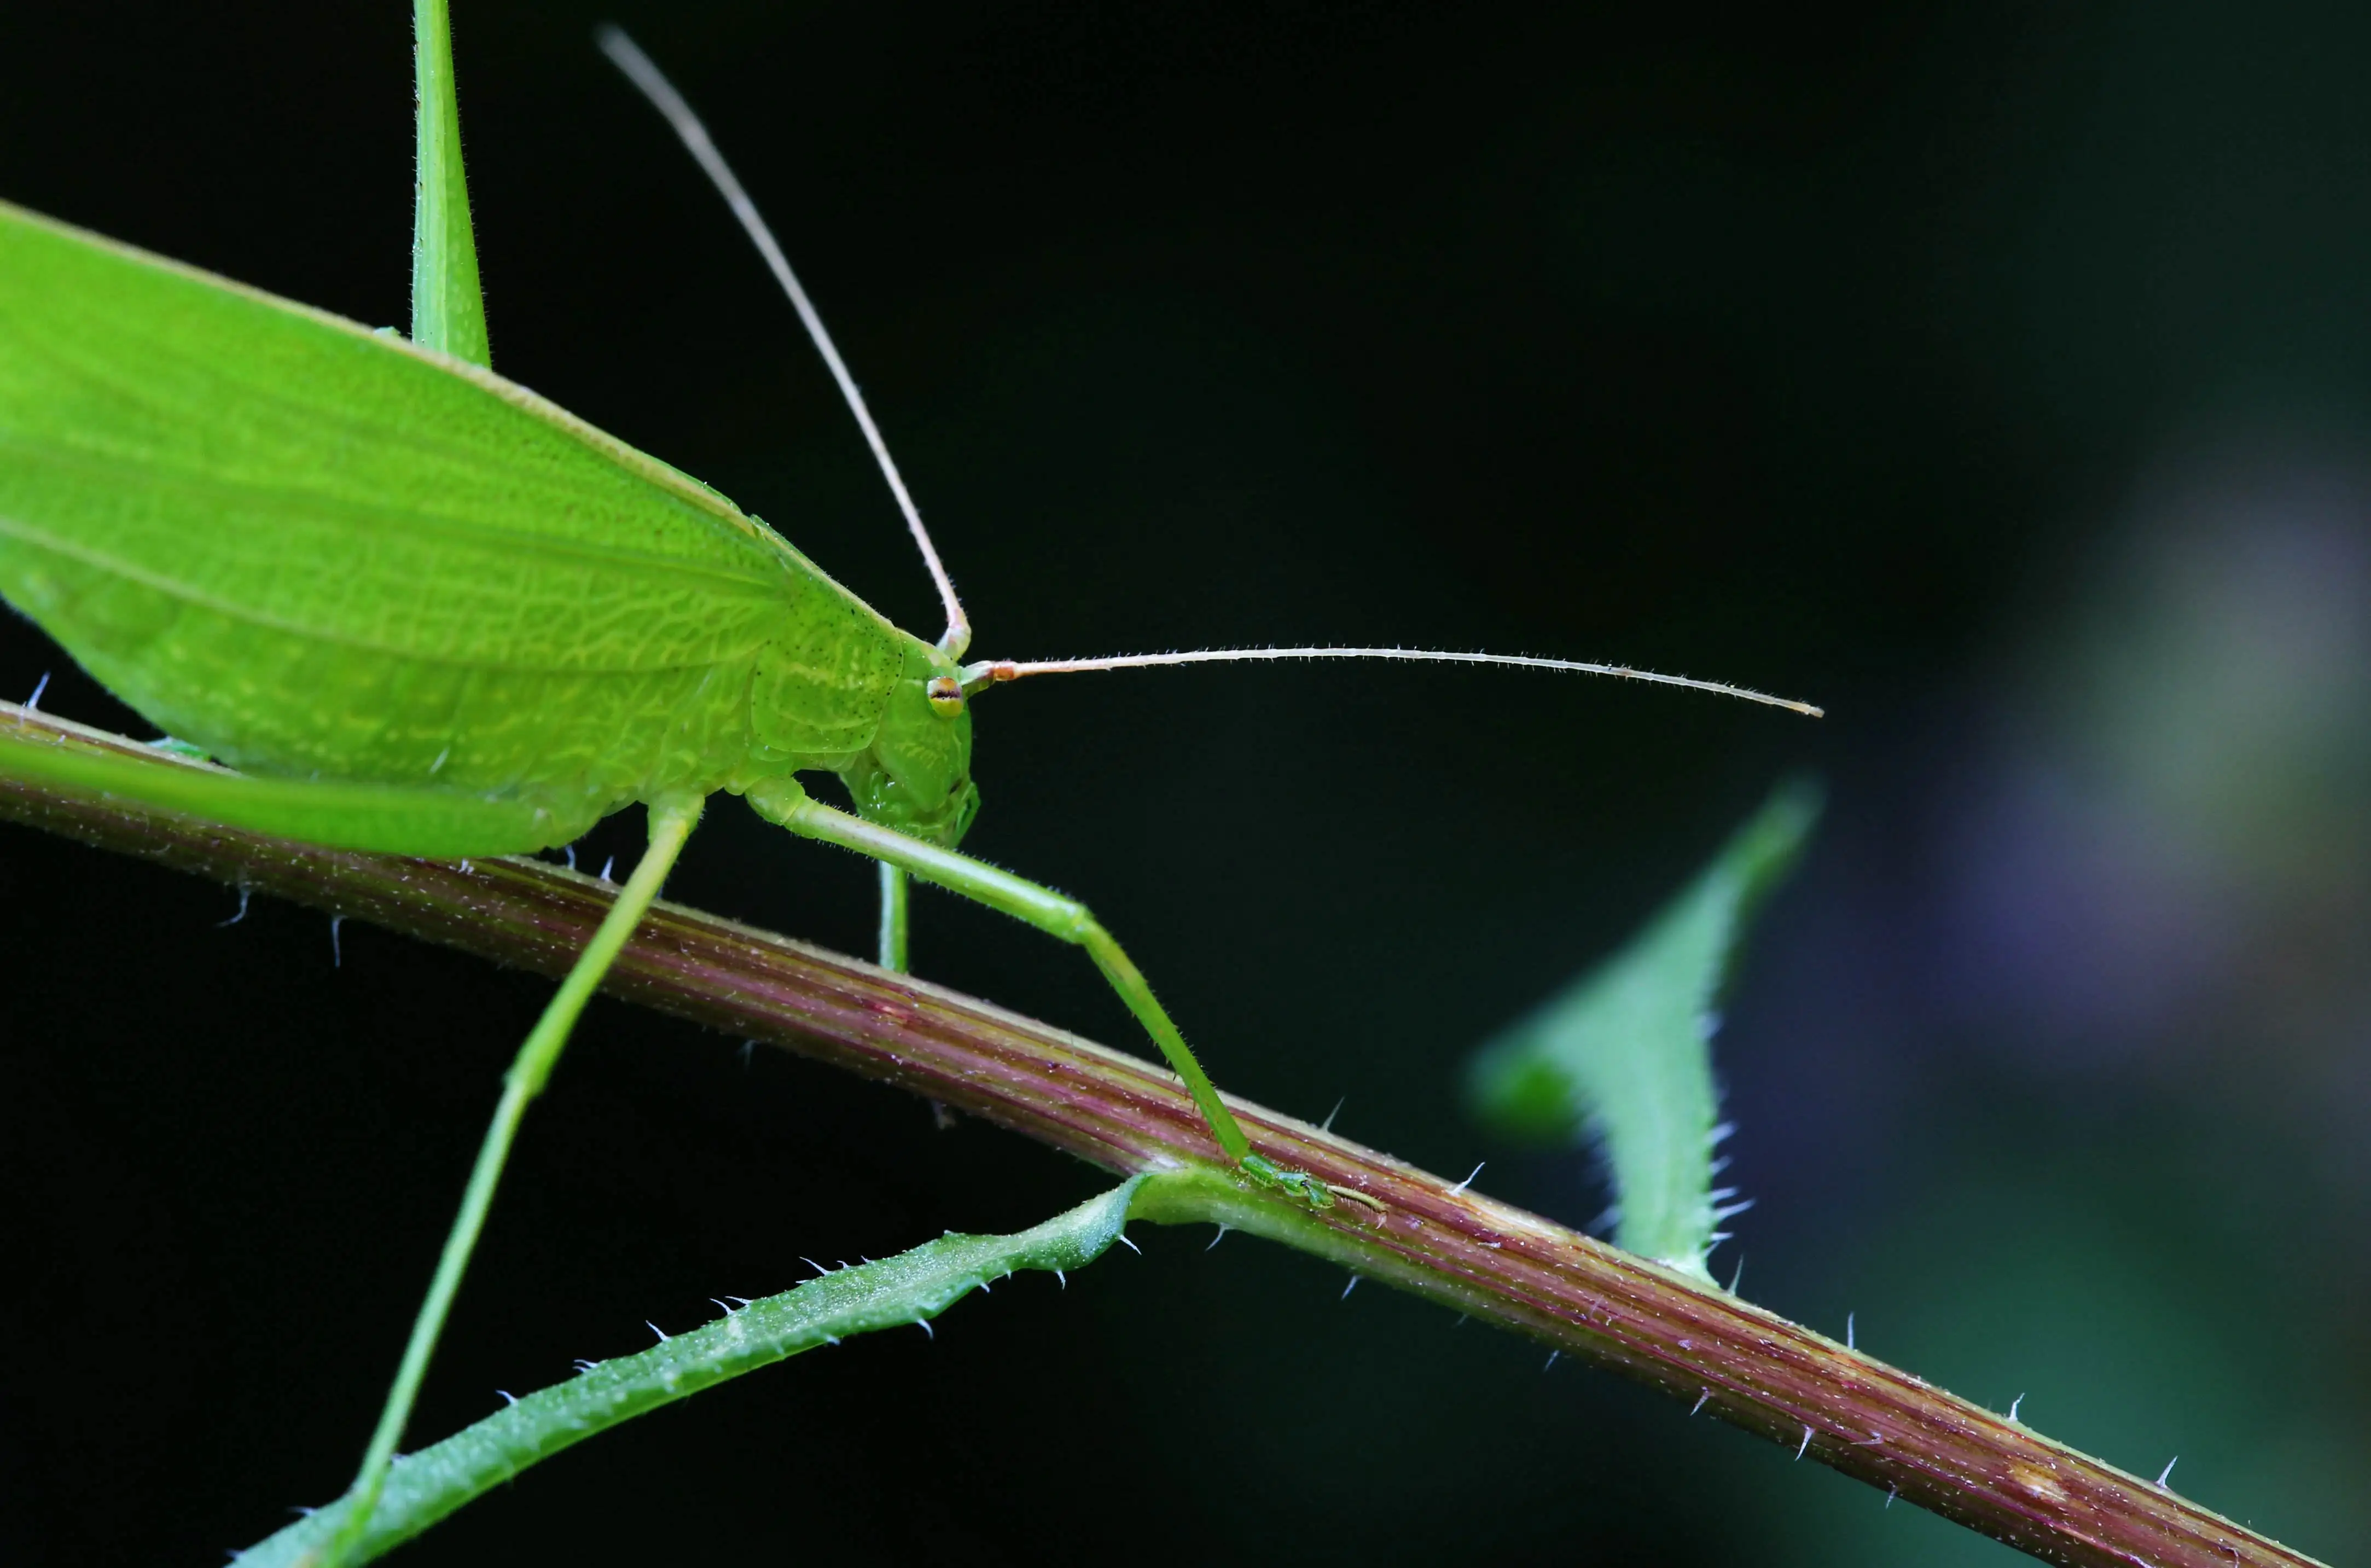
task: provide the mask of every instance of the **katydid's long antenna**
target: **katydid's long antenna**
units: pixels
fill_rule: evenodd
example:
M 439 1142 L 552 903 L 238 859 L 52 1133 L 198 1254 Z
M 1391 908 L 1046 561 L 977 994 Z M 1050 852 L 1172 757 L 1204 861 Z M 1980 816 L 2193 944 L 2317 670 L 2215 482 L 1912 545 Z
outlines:
M 903 515 L 943 604 L 947 625 L 939 645 L 952 657 L 960 658 L 970 644 L 971 628 L 952 581 L 860 389 L 772 233 L 691 108 L 653 62 L 620 28 L 606 24 L 596 30 L 599 47 L 665 119 L 726 202 L 787 296 L 856 420 Z
M 962 682 L 966 691 L 1036 675 L 1103 671 L 1204 663 L 1313 659 L 1370 659 L 1500 666 L 1608 676 L 1694 690 L 1782 708 L 1814 717 L 1825 716 L 1821 707 L 1728 684 L 1648 671 L 1627 667 L 1523 656 L 1393 648 L 1313 646 L 1309 647 L 1220 649 L 1051 661 L 985 661 L 964 667 Z

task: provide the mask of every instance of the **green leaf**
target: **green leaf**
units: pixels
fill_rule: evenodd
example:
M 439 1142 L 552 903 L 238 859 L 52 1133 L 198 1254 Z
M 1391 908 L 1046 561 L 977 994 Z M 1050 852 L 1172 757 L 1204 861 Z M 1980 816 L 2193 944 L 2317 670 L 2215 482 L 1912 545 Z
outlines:
M 1140 1177 L 1030 1230 L 1008 1236 L 948 1236 L 884 1260 L 842 1268 L 777 1295 L 727 1311 L 725 1317 L 635 1354 L 590 1365 L 573 1380 L 537 1391 L 426 1449 L 399 1458 L 349 1562 L 360 1563 L 388 1551 L 517 1472 L 607 1427 L 790 1355 L 858 1333 L 921 1325 L 970 1292 L 1023 1269 L 1060 1272 L 1091 1263 L 1118 1237 L 1137 1190 L 1147 1178 Z M 345 1519 L 346 1506 L 333 1503 L 233 1558 L 243 1568 L 302 1563 L 335 1535 Z
M 1729 1191 L 1713 1190 L 1713 1148 L 1721 1137 L 1709 1049 L 1718 1020 L 1715 1008 L 1752 913 L 1791 867 L 1820 812 L 1820 791 L 1805 780 L 1783 784 L 1688 889 L 1663 909 L 1625 947 L 1481 1049 L 1470 1063 L 1468 1092 L 1475 1113 L 1492 1130 L 1531 1142 L 1577 1144 L 1592 1135 L 1602 1141 L 1614 1183 L 1619 1246 L 1708 1281 L 1706 1262 Z

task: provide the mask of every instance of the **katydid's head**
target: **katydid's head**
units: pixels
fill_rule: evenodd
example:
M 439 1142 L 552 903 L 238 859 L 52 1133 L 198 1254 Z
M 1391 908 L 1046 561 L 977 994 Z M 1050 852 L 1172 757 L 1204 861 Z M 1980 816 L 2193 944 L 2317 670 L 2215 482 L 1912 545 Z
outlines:
M 893 688 L 872 746 L 841 772 L 857 810 L 863 819 L 947 848 L 957 844 L 978 810 L 978 793 L 970 777 L 972 726 L 960 670 L 947 652 L 909 638 L 904 667 Z

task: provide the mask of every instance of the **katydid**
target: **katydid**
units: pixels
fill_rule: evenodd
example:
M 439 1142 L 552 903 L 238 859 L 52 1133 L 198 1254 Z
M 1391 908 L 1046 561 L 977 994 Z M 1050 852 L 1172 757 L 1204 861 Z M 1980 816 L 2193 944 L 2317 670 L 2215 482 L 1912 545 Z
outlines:
M 1186 1084 L 1222 1158 L 1250 1185 L 1321 1210 L 1337 1195 L 1255 1153 L 1139 970 L 1083 903 L 958 852 L 979 803 L 970 771 L 971 699 L 989 686 L 1033 675 L 1249 658 L 1429 659 L 1614 674 L 1818 711 L 1731 687 L 1573 661 L 1378 648 L 1267 648 L 1058 661 L 965 661 L 970 623 L 872 416 L 769 230 L 681 99 L 621 33 L 602 45 L 665 113 L 747 228 L 832 371 L 911 528 L 946 610 L 934 643 L 897 629 L 767 527 L 713 491 L 491 372 L 463 181 L 445 4 L 418 0 L 420 182 L 411 341 L 366 329 L 0 204 L 0 591 L 131 707 L 235 771 L 145 769 L 86 756 L 23 751 L 9 765 L 106 788 L 205 819 L 337 847 L 442 857 L 524 854 L 569 843 L 613 810 L 647 807 L 650 849 L 518 1053 L 355 1485 L 366 1519 L 523 1118 L 613 957 L 662 887 L 711 794 L 741 794 L 768 821 L 873 858 L 882 866 L 882 961 L 904 964 L 906 876 L 919 876 L 1083 948 Z M 853 809 L 815 800 L 798 776 L 836 774 Z

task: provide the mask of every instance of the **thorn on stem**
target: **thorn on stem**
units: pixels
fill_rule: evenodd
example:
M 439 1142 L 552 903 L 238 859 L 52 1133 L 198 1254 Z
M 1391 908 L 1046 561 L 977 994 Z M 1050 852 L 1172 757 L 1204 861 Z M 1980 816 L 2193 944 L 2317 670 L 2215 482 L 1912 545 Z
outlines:
M 1795 1458 L 1798 1462 L 1803 1458 L 1813 1433 L 1813 1428 L 1807 1424 L 1803 1426 L 1803 1436 Z
M 1553 1350 L 1544 1365 L 1544 1373 L 1552 1369 L 1560 1356 L 1560 1350 Z
M 1846 1329 L 1846 1349 L 1856 1350 L 1856 1314 L 1848 1311 Z
M 2173 1458 L 2169 1459 L 2167 1465 L 2157 1479 L 2155 1485 L 2161 1490 L 2165 1489 L 2180 1456 L 2176 1455 Z
M 333 957 L 333 968 L 342 969 L 341 943 L 341 926 L 345 916 L 334 915 L 330 919 L 330 927 Z
M 2018 1418 L 2018 1411 L 2025 1394 L 2022 1390 L 2013 1400 L 2007 1413 L 2007 1419 L 2011 1422 L 2017 1422 Z
M 1222 1222 L 1217 1225 L 1216 1234 L 1204 1250 L 1208 1251 L 1214 1249 L 1224 1237 L 1233 1227 Z
M 1330 1132 L 1336 1118 L 1347 1100 L 1347 1093 L 1336 1100 L 1336 1102 L 1320 1125 L 1321 1132 Z
M 934 1341 L 935 1335 L 934 1330 L 928 1319 L 918 1317 L 915 1320 L 916 1325 L 923 1329 L 928 1338 Z
M 38 711 L 40 703 L 51 680 L 52 673 L 45 670 L 23 705 L 24 709 L 29 713 Z
M 1116 1233 L 1116 1239 L 1128 1247 L 1131 1251 L 1141 1255 L 1141 1250 L 1124 1231 Z
M 1346 1301 L 1359 1281 L 1359 1276 L 1352 1273 L 1340 1295 L 1339 1300 Z
M 217 928 L 223 928 L 241 923 L 248 914 L 252 889 L 242 884 L 237 887 L 238 903 L 235 914 L 217 923 Z
M 1691 1417 L 1698 1413 L 1710 1398 L 1710 1391 L 1708 1388 L 1705 1388 L 1700 1390 L 1699 1398 L 1693 1405 L 1689 1413 Z
M 1462 1195 L 1486 1167 L 1486 1161 L 1478 1163 L 1465 1179 L 1452 1189 L 1452 1196 Z

